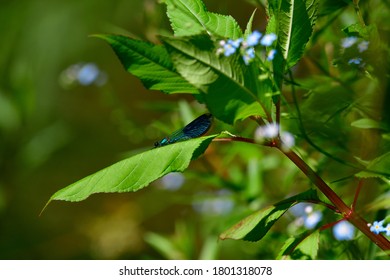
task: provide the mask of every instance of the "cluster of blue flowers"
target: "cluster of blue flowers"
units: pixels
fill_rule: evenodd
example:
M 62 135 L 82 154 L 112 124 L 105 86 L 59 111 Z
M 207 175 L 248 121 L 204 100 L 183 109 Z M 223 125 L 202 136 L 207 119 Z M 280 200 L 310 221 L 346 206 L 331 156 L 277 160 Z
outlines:
M 241 38 L 234 40 L 230 39 L 226 40 L 221 40 L 219 43 L 220 47 L 217 50 L 217 55 L 222 54 L 227 57 L 233 55 L 238 49 L 242 55 L 244 61 L 247 66 L 255 57 L 255 47 L 259 45 L 266 47 L 271 46 L 278 37 L 273 33 L 263 35 L 263 34 L 258 31 L 254 31 L 245 39 Z M 271 49 L 267 55 L 267 60 L 273 60 L 276 53 L 276 49 Z
M 287 152 L 288 151 L 295 145 L 295 139 L 293 135 L 289 132 L 287 131 L 280 131 L 279 125 L 275 123 L 269 123 L 271 124 L 267 124 L 264 126 L 260 126 L 256 129 L 254 137 L 256 142 L 259 143 L 263 143 L 265 139 L 266 140 L 270 140 L 275 138 L 279 135 L 279 131 L 280 132 L 281 148 L 282 150 Z
M 348 49 L 354 47 L 355 45 L 359 53 L 363 53 L 367 50 L 369 46 L 369 42 L 358 38 L 353 36 L 352 37 L 348 37 L 344 38 L 341 42 L 341 45 L 343 49 Z M 355 56 L 357 57 L 350 58 L 347 63 L 352 65 L 352 64 L 356 65 L 365 66 L 361 57 Z
M 85 63 L 81 62 L 81 63 L 74 64 L 65 69 L 61 74 L 59 78 L 60 83 L 64 88 L 68 88 L 75 85 L 88 86 L 94 85 L 99 86 L 103 86 L 107 81 L 107 76 L 105 72 L 100 69 L 95 63 L 91 62 Z
M 322 220 L 323 216 L 322 212 L 315 210 L 311 204 L 307 203 L 299 203 L 289 209 L 289 212 L 298 218 L 294 221 L 294 225 L 299 226 L 303 226 L 308 229 L 312 229 L 316 228 L 318 223 Z M 333 234 L 336 240 L 345 241 L 354 239 L 355 233 L 355 227 L 346 220 L 339 220 L 333 227 Z
M 383 232 L 388 236 L 390 236 L 390 223 L 388 223 L 386 227 L 383 226 L 384 220 L 380 221 L 375 221 L 373 225 L 370 226 L 370 230 L 376 234 L 379 234 Z
M 315 211 L 313 207 L 310 203 L 299 203 L 290 208 L 289 211 L 292 215 L 296 217 L 298 219 L 295 219 L 294 224 L 297 226 L 303 226 L 308 229 L 314 229 L 321 220 L 322 220 L 323 216 L 322 212 L 318 211 Z
M 343 39 L 342 40 L 341 44 L 344 49 L 349 48 L 357 44 L 357 47 L 360 53 L 361 53 L 367 50 L 369 45 L 369 42 L 364 40 L 359 40 L 359 38 L 355 37 L 351 36 L 353 37 L 347 37 Z

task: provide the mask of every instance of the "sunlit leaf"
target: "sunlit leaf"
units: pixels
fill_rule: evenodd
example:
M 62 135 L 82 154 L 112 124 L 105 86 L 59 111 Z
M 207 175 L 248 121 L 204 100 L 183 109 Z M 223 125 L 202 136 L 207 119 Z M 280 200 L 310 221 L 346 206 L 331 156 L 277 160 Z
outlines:
M 253 32 L 252 28 L 253 22 L 256 12 L 256 11 L 255 9 L 251 16 L 246 26 L 245 33 L 244 31 L 244 36 L 246 37 L 252 33 Z
M 172 28 L 176 36 L 188 36 L 206 32 L 211 35 L 215 35 L 227 38 L 236 39 L 242 36 L 242 32 L 239 26 L 233 17 L 208 12 L 206 8 L 201 0 L 163 0 L 162 2 L 167 4 L 167 14 L 171 23 Z
M 365 207 L 369 211 L 377 211 L 383 209 L 385 209 L 390 210 L 390 193 L 388 192 L 384 192 L 386 193 L 381 194 Z M 388 179 L 387 184 L 390 185 L 390 180 L 389 181 Z
M 246 66 L 239 55 L 233 55 L 229 57 L 218 56 L 215 51 L 215 45 L 207 34 L 188 37 L 172 38 L 164 37 L 162 38 L 172 58 L 172 60 L 178 72 L 195 87 L 199 89 L 203 94 L 202 96 L 210 111 L 217 118 L 227 123 L 232 124 L 236 121 L 254 115 L 266 116 L 267 114 L 263 108 L 261 100 L 257 96 L 257 76 L 253 74 L 254 68 Z
M 83 200 L 93 194 L 100 193 L 115 193 L 136 191 L 148 185 L 157 179 L 171 172 L 182 172 L 187 168 L 191 160 L 195 159 L 202 154 L 216 135 L 212 135 L 181 142 L 150 150 L 145 152 L 123 160 L 112 165 L 82 179 L 56 192 L 50 199 L 48 203 L 53 200 L 61 200 L 75 202 Z
M 317 258 L 318 251 L 319 247 L 319 236 L 320 238 L 319 230 L 312 232 L 306 232 L 296 237 L 292 237 L 287 240 L 283 246 L 278 256 L 278 259 L 283 259 L 306 260 L 313 260 Z
M 160 90 L 166 93 L 188 93 L 195 94 L 199 91 L 195 88 L 177 73 L 165 48 L 161 45 L 155 45 L 148 42 L 136 40 L 125 36 L 117 35 L 95 35 L 95 37 L 101 38 L 108 42 L 116 54 L 127 71 L 140 79 L 146 88 L 153 90 Z
M 262 239 L 278 219 L 290 208 L 294 205 L 301 201 L 314 200 L 318 200 L 317 194 L 315 190 L 310 189 L 310 190 L 289 198 L 278 203 L 272 206 L 264 208 L 256 212 L 245 218 L 235 225 L 220 235 L 220 239 L 240 239 L 248 241 L 258 241 Z
M 351 126 L 364 129 L 387 129 L 387 126 L 384 124 L 380 122 L 379 122 L 372 119 L 364 118 L 355 121 L 351 123 Z
M 184 259 L 185 257 L 182 252 L 178 249 L 173 239 L 156 233 L 150 232 L 145 234 L 144 238 L 146 242 L 161 254 L 166 259 L 176 260 L 180 259 Z
M 296 64 L 302 56 L 306 45 L 313 31 L 313 27 L 317 18 L 318 0 L 269 0 L 269 13 L 271 17 L 270 24 L 274 26 L 271 28 L 267 28 L 267 32 L 272 32 L 276 33 L 278 37 L 278 41 L 283 57 L 287 63 L 287 67 L 289 68 Z
M 364 178 L 368 178 L 377 177 L 382 178 L 386 180 L 390 180 L 390 152 L 387 153 L 382 155 L 374 159 L 366 166 L 366 170 L 360 172 L 356 174 L 357 177 Z
M 368 39 L 370 31 L 371 30 L 375 27 L 371 26 L 363 26 L 359 23 L 356 23 L 352 24 L 343 29 L 347 36 L 351 36 L 360 37 L 366 39 Z

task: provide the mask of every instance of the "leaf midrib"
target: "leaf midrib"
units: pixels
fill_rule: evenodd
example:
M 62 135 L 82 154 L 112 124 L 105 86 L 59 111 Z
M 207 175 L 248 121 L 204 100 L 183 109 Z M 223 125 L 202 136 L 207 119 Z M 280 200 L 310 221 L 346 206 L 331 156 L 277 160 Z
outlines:
M 211 34 L 209 30 L 206 25 L 203 24 L 201 18 L 197 16 L 195 12 L 193 12 L 191 8 L 187 5 L 183 1 L 179 0 L 182 4 L 191 14 L 198 22 L 207 32 L 209 34 Z M 209 19 L 208 12 L 209 11 L 205 11 L 204 8 L 204 7 L 200 7 L 200 10 L 202 14 L 206 14 L 206 15 Z
M 137 54 L 153 64 L 157 65 L 163 69 L 164 69 L 176 75 L 177 76 L 182 78 L 182 77 L 179 73 L 174 71 L 174 67 L 170 68 L 169 68 L 163 64 L 161 64 L 161 62 L 157 60 L 153 60 L 147 56 L 145 56 L 145 54 L 138 51 L 124 44 L 118 40 L 117 41 L 116 36 L 113 37 L 109 36 L 110 40 L 112 40 L 124 47 L 128 50 Z M 152 48 L 157 46 L 158 45 L 153 45 Z M 125 38 L 127 37 L 122 36 Z
M 196 57 L 189 53 L 184 51 L 177 48 L 168 42 L 166 41 L 164 41 L 179 52 L 190 57 L 195 60 L 201 63 L 206 66 L 211 68 L 218 73 L 219 73 L 235 84 L 240 88 L 247 94 L 253 98 L 254 98 L 254 100 L 262 106 L 261 102 L 260 101 L 255 94 L 253 94 L 250 90 L 230 76 L 221 70 L 217 68 L 212 64 L 208 64 L 207 62 L 203 60 L 203 57 L 200 58 Z
M 293 19 L 294 15 L 295 17 L 294 10 L 295 0 L 291 0 L 290 11 L 289 10 L 291 17 L 289 17 L 289 28 L 287 36 L 288 36 L 286 42 L 284 58 L 287 59 L 290 46 L 291 42 L 292 29 L 293 23 L 292 25 Z

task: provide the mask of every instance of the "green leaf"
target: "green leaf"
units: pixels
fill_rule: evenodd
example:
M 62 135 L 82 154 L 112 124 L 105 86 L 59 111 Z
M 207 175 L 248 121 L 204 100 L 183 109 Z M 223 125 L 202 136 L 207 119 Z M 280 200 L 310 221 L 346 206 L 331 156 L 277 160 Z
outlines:
M 210 143 L 217 135 L 207 136 L 180 142 L 162 147 L 153 149 L 123 160 L 112 165 L 82 179 L 56 192 L 50 199 L 48 203 L 53 200 L 61 200 L 75 202 L 83 200 L 93 194 L 100 193 L 116 193 L 136 191 L 148 185 L 157 179 L 171 172 L 182 172 L 187 168 L 191 160 L 195 159 L 201 155 L 206 149 Z
M 242 32 L 239 26 L 233 17 L 221 15 L 209 12 L 208 11 L 201 0 L 164 0 L 162 2 L 167 5 L 167 14 L 171 23 L 172 28 L 176 36 L 188 36 L 206 32 L 211 35 L 227 38 L 236 39 L 242 36 Z
M 270 0 L 268 11 L 271 17 L 270 22 L 272 24 L 272 28 L 267 28 L 267 32 L 271 29 L 278 37 L 278 44 L 283 56 L 287 63 L 287 67 L 290 68 L 297 63 L 302 56 L 306 45 L 312 35 L 313 29 L 317 16 L 318 4 L 318 0 Z
M 363 26 L 359 23 L 354 23 L 343 29 L 343 31 L 347 36 L 351 36 L 360 37 L 369 40 L 369 36 L 370 32 L 371 31 L 376 28 L 373 26 Z
M 365 171 L 362 171 L 356 174 L 357 177 L 364 178 L 371 178 L 375 177 L 377 178 L 381 178 L 385 180 L 389 180 L 390 178 L 390 152 L 388 152 L 372 160 L 367 166 Z
M 320 1 L 320 5 L 318 11 L 319 14 L 318 15 L 319 17 L 326 16 L 330 14 L 340 10 L 347 7 L 350 1 L 342 0 L 322 0 L 324 1 Z
M 177 73 L 165 48 L 161 45 L 156 45 L 146 42 L 133 39 L 125 36 L 115 35 L 94 35 L 108 42 L 120 60 L 126 70 L 140 79 L 146 88 L 153 90 L 160 90 L 166 93 L 187 93 L 196 94 L 200 92 L 190 84 L 182 77 Z
M 251 200 L 252 200 L 259 197 L 263 188 L 263 184 L 262 186 L 263 181 L 261 169 L 261 160 L 257 158 L 252 158 L 248 160 L 247 171 L 247 181 L 245 191 L 245 195 L 246 199 Z
M 320 238 L 319 230 L 312 232 L 306 232 L 296 237 L 292 237 L 287 240 L 283 246 L 277 258 L 278 259 L 283 259 L 306 260 L 313 260 L 317 258 L 318 251 L 319 247 L 319 236 Z
M 378 129 L 387 130 L 388 128 L 386 125 L 380 122 L 376 121 L 372 119 L 366 118 L 362 118 L 351 123 L 351 126 L 364 129 Z
M 174 260 L 185 259 L 185 255 L 184 257 L 181 251 L 178 249 L 172 238 L 161 235 L 156 233 L 151 232 L 147 232 L 144 236 L 145 241 L 152 247 L 156 250 L 166 259 L 170 260 Z
M 244 37 L 248 37 L 252 32 L 252 27 L 254 18 L 256 11 L 257 10 L 254 10 L 246 26 L 245 32 L 244 33 Z
M 317 194 L 315 190 L 310 189 L 310 190 L 289 198 L 269 207 L 267 207 L 256 212 L 245 218 L 235 225 L 220 235 L 220 239 L 242 239 L 248 241 L 258 241 L 262 239 L 278 219 L 291 207 L 301 201 L 314 200 L 318 200 Z
M 247 67 L 244 63 L 239 54 L 228 57 L 222 56 L 217 56 L 215 47 L 213 42 L 207 34 L 188 37 L 173 38 L 163 37 L 162 39 L 167 49 L 178 72 L 188 81 L 202 93 L 202 99 L 207 105 L 210 111 L 214 116 L 223 121 L 230 124 L 253 115 L 269 116 L 270 113 L 265 111 L 263 107 L 260 99 L 257 95 L 258 89 L 258 71 L 256 67 Z M 260 98 L 266 98 L 270 99 L 270 97 L 263 96 Z
M 272 62 L 274 74 L 274 82 L 280 92 L 283 83 L 285 72 L 285 68 L 286 62 L 282 54 L 282 50 L 279 44 L 275 47 L 277 52 Z M 266 31 L 267 35 L 272 33 L 277 34 L 278 32 L 278 26 L 276 18 L 276 16 L 270 16 L 267 26 Z
M 390 210 L 390 193 L 388 192 L 384 192 L 386 193 L 383 193 L 374 199 L 375 200 L 371 202 L 364 208 L 368 211 L 375 211 L 384 210 L 382 209 Z M 388 185 L 390 185 L 390 181 L 387 181 Z

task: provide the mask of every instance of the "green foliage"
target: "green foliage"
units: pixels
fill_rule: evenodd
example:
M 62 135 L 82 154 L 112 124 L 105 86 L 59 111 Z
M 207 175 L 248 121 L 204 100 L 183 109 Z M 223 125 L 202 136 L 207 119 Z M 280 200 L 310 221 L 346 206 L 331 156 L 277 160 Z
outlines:
M 242 36 L 242 32 L 237 23 L 231 16 L 226 16 L 214 13 L 208 12 L 206 8 L 201 0 L 182 0 L 178 1 L 170 0 L 161 1 L 167 5 L 167 14 L 171 23 L 172 28 L 176 36 L 187 36 L 196 35 L 200 33 L 206 32 L 211 35 L 228 38 L 236 39 Z
M 317 16 L 318 0 L 271 0 L 270 3 L 270 22 L 273 24 L 268 26 L 267 31 L 277 34 L 280 49 L 287 65 L 287 69 L 295 65 L 299 61 L 303 54 L 306 45 L 312 35 L 313 29 Z
M 238 120 L 245 119 L 250 116 L 257 115 L 266 116 L 257 96 L 257 83 L 253 82 L 256 73 L 252 73 L 238 56 L 228 57 L 218 57 L 215 52 L 214 44 L 208 35 L 196 35 L 198 36 L 179 38 L 162 38 L 173 60 L 175 67 L 180 74 L 203 93 L 203 99 L 212 114 L 219 119 L 227 123 L 232 124 Z
M 284 245 L 281 249 L 278 259 L 310 260 L 316 259 L 318 254 L 320 233 L 319 230 L 312 232 L 306 232 L 302 234 L 297 237 L 292 237 L 287 240 Z
M 211 141 L 217 135 L 213 135 L 190 140 L 154 149 L 148 151 L 123 160 L 114 164 L 56 192 L 51 198 L 49 202 L 53 200 L 78 201 L 84 200 L 91 195 L 97 193 L 102 193 L 125 192 L 136 191 L 148 185 L 159 178 L 171 172 L 182 172 L 187 168 L 191 160 L 198 158 L 205 150 Z
M 111 46 L 127 71 L 137 77 L 140 78 L 146 88 L 153 90 L 160 90 L 166 93 L 190 93 L 195 94 L 199 92 L 181 76 L 176 72 L 169 55 L 164 47 L 118 35 L 94 35 L 97 37 L 106 40 Z
M 310 190 L 279 202 L 275 205 L 260 210 L 252 214 L 232 227 L 228 230 L 221 234 L 220 239 L 242 239 L 248 241 L 257 241 L 261 240 L 270 229 L 277 220 L 290 208 L 297 203 L 310 200 L 313 201 L 318 200 L 315 190 Z
M 379 177 L 383 179 L 384 180 L 388 180 L 389 176 L 390 156 L 390 152 L 387 153 L 382 155 L 378 157 L 371 160 L 370 163 L 366 166 L 366 170 L 358 173 L 355 175 L 361 178 Z

